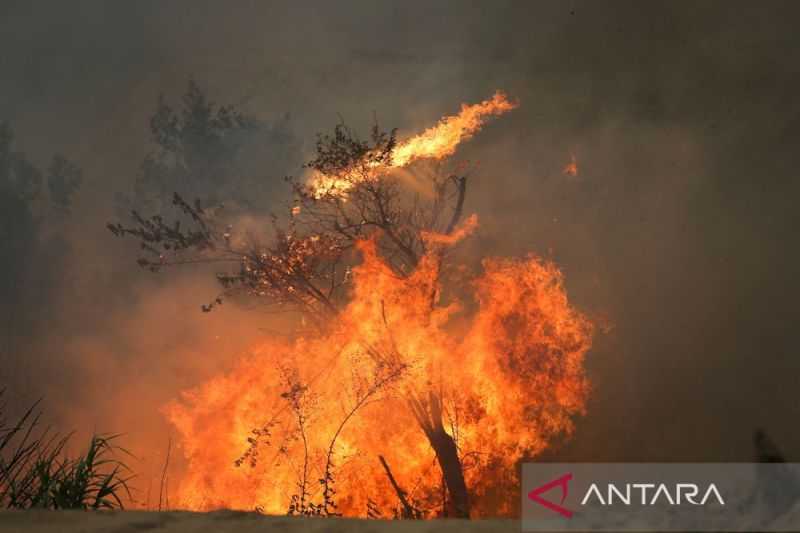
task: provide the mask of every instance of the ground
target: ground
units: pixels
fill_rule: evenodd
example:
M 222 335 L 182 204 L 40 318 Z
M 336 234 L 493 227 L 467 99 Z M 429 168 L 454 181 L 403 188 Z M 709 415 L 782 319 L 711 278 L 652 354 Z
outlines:
M 0 512 L 0 533 L 135 533 L 144 531 L 160 533 L 249 533 L 272 531 L 314 533 L 320 532 L 331 533 L 343 532 L 368 533 L 421 533 L 436 532 L 459 533 L 519 532 L 520 524 L 516 520 L 465 521 L 460 520 L 414 521 L 388 521 L 345 519 L 276 517 L 243 512 L 221 511 L 210 513 L 125 511 L 121 512 L 41 511 Z

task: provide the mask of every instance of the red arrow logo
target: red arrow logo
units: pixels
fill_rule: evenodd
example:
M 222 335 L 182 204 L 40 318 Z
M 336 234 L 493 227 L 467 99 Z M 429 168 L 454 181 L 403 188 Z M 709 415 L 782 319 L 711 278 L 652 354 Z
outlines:
M 571 518 L 573 512 L 560 505 L 544 499 L 539 496 L 557 486 L 560 486 L 562 495 L 560 504 L 563 504 L 568 495 L 568 482 L 573 478 L 572 473 L 568 473 L 564 475 L 528 492 L 528 498 L 533 501 L 546 508 L 556 512 L 567 518 Z

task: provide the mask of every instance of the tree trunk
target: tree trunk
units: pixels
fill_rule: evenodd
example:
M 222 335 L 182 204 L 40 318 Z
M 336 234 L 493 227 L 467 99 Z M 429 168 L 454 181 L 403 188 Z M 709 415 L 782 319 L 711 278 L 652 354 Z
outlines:
M 443 425 L 441 399 L 431 391 L 427 400 L 415 397 L 410 398 L 409 404 L 416 419 L 425 433 L 435 453 L 441 469 L 446 487 L 450 497 L 453 516 L 460 518 L 469 518 L 470 511 L 469 498 L 457 447 L 451 435 L 446 432 Z M 462 215 L 467 183 L 466 176 L 459 177 L 453 176 L 457 186 L 458 195 L 452 217 L 445 230 L 445 235 L 450 235 L 454 230 Z M 431 295 L 431 306 L 433 307 L 435 296 L 435 290 Z M 441 253 L 438 260 L 441 261 Z
M 445 431 L 442 420 L 442 410 L 441 399 L 431 391 L 427 401 L 416 398 L 412 398 L 409 402 L 413 413 L 426 435 L 436 454 L 450 497 L 454 516 L 458 518 L 469 518 L 469 497 L 457 448 L 453 438 Z

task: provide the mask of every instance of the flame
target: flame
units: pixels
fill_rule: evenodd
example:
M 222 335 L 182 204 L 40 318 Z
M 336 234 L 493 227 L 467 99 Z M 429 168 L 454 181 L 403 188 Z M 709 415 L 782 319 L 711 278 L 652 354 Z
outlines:
M 570 162 L 564 167 L 563 172 L 564 175 L 571 176 L 573 177 L 578 175 L 579 171 L 578 170 L 578 166 L 576 156 L 572 153 L 570 157 Z
M 422 232 L 422 237 L 426 242 L 431 244 L 450 245 L 456 244 L 456 243 L 472 233 L 477 228 L 478 222 L 477 215 L 473 214 L 465 220 L 461 227 L 457 228 L 452 234 L 443 234 L 435 232 Z
M 506 95 L 502 91 L 497 91 L 492 98 L 475 105 L 462 104 L 459 115 L 443 117 L 436 126 L 429 128 L 421 134 L 402 142 L 395 150 L 393 154 L 393 166 L 403 167 L 417 159 L 426 158 L 440 159 L 453 155 L 457 147 L 461 142 L 469 139 L 480 130 L 487 119 L 492 116 L 499 116 L 515 108 L 519 105 L 508 100 Z
M 327 176 L 316 172 L 309 178 L 309 185 L 314 196 L 318 198 L 327 195 L 346 197 L 348 191 L 361 181 L 376 178 L 381 171 L 405 167 L 419 159 L 442 159 L 453 155 L 460 143 L 469 139 L 480 130 L 489 118 L 502 115 L 516 108 L 518 103 L 510 101 L 503 91 L 496 91 L 492 98 L 473 105 L 462 104 L 460 112 L 456 115 L 442 117 L 436 125 L 427 129 L 422 133 L 398 143 L 393 152 L 391 165 L 373 166 L 369 173 L 357 172 L 341 176 Z
M 185 392 L 163 410 L 177 431 L 188 468 L 178 489 L 179 506 L 195 510 L 260 508 L 269 513 L 284 514 L 303 477 L 307 480 L 309 501 L 321 502 L 326 463 L 331 459 L 337 511 L 346 515 L 365 516 L 369 507 L 387 517 L 398 507 L 397 497 L 377 457 L 384 455 L 397 481 L 414 501 L 435 511 L 443 487 L 434 452 L 408 406 L 408 398 L 434 389 L 443 398 L 445 427 L 457 443 L 475 516 L 511 515 L 518 511 L 517 461 L 540 453 L 554 436 L 572 432 L 574 416 L 583 413 L 589 386 L 583 370 L 583 358 L 591 346 L 593 325 L 570 305 L 558 267 L 533 255 L 522 258 L 486 258 L 459 298 L 443 299 L 440 250 L 467 236 L 478 223 L 474 215 L 451 236 L 428 234 L 429 250 L 409 277 L 398 277 L 380 256 L 374 239 L 358 243 L 362 261 L 354 268 L 350 300 L 329 332 L 288 341 L 266 339 L 227 373 Z M 462 137 L 475 128 L 480 113 L 463 108 L 473 129 L 452 128 L 445 121 L 432 130 L 456 132 Z M 409 149 L 406 154 L 446 153 L 454 144 L 436 144 L 438 152 Z M 496 96 L 493 106 L 506 101 Z M 259 444 L 248 449 L 248 439 Z M 427 132 L 416 139 L 431 139 Z

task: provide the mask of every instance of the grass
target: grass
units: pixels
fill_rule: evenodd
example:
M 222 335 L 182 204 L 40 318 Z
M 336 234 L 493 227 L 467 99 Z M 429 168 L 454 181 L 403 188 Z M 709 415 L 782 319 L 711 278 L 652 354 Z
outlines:
M 123 499 L 130 501 L 131 495 L 128 483 L 132 477 L 129 468 L 117 457 L 121 454 L 131 455 L 116 444 L 119 435 L 93 435 L 84 453 L 72 459 L 66 453 L 66 447 L 71 438 L 71 434 L 63 435 L 40 429 L 41 413 L 38 401 L 13 423 L 9 423 L 5 416 L 5 405 L 2 401 L 4 391 L 0 389 L 0 508 L 19 509 L 123 509 Z

